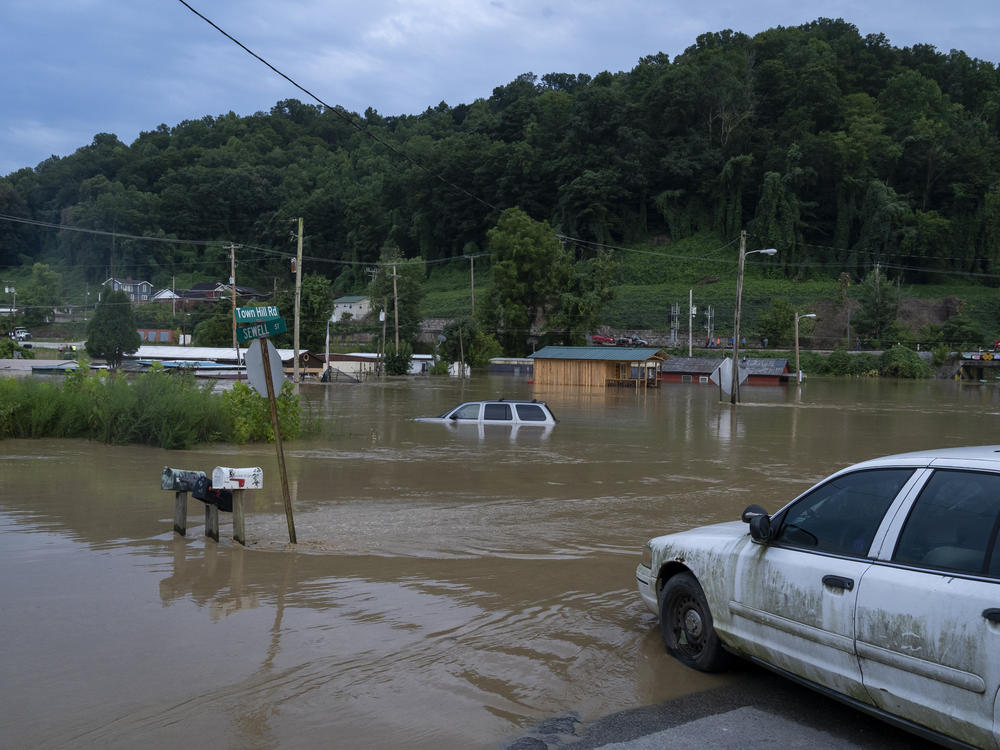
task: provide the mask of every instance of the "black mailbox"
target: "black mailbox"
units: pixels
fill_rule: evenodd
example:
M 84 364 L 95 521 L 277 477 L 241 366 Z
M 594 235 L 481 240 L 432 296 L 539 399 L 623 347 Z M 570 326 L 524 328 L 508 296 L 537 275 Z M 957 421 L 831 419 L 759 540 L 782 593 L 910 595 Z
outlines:
M 228 489 L 217 489 L 213 488 L 208 477 L 203 475 L 195 479 L 192 491 L 193 497 L 207 504 L 215 505 L 220 511 L 229 512 L 233 511 L 232 491 Z

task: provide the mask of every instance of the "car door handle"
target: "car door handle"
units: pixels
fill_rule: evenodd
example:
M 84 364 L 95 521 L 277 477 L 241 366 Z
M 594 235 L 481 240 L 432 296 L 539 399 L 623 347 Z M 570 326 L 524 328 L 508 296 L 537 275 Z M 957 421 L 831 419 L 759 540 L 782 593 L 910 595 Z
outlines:
M 837 588 L 849 591 L 853 590 L 854 586 L 854 582 L 853 579 L 841 576 L 833 575 L 825 575 L 822 580 L 823 584 L 832 588 Z
M 991 608 L 984 610 L 982 614 L 984 618 L 992 622 L 996 623 L 1000 623 L 1000 608 Z

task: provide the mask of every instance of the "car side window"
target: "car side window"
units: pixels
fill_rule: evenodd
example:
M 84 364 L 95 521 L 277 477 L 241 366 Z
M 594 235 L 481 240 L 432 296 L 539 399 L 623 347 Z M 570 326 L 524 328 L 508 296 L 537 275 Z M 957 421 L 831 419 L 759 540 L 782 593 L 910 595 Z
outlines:
M 453 419 L 462 420 L 478 420 L 479 414 L 480 404 L 476 403 L 469 404 L 465 404 L 457 409 L 452 416 Z
M 516 406 L 518 417 L 521 421 L 545 421 L 546 415 L 540 406 L 532 404 L 518 404 Z
M 1000 524 L 1000 475 L 967 471 L 938 469 L 931 476 L 915 502 L 903 527 L 892 561 L 948 571 L 1000 577 L 1000 565 L 998 545 L 998 528 Z
M 493 403 L 487 403 L 484 407 L 484 420 L 501 421 L 512 421 L 512 412 L 509 404 Z
M 913 473 L 913 469 L 871 469 L 841 475 L 817 488 L 791 506 L 784 515 L 774 542 L 781 544 L 823 552 L 859 557 L 867 555 L 877 530 L 888 507 Z

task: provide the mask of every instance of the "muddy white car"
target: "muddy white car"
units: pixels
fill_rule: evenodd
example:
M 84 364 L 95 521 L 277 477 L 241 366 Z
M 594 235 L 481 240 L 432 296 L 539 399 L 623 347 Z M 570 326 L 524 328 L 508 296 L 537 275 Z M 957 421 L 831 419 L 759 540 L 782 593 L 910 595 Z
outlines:
M 658 616 L 667 651 L 688 666 L 705 671 L 720 671 L 733 655 L 748 659 L 933 741 L 955 747 L 1000 748 L 1000 445 L 899 454 L 864 462 L 836 472 L 772 515 L 756 504 L 743 512 L 743 519 L 654 538 L 648 542 L 636 572 L 640 596 Z

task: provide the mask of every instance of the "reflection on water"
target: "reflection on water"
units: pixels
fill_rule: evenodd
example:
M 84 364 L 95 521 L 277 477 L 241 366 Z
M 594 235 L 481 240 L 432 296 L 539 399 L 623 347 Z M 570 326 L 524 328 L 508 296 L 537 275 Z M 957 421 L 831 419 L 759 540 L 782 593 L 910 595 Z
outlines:
M 583 720 L 711 687 L 727 679 L 685 671 L 664 655 L 654 621 L 634 592 L 634 567 L 641 544 L 652 535 L 735 517 L 752 501 L 774 510 L 835 468 L 875 455 L 934 446 L 993 442 L 1000 390 L 946 382 L 810 381 L 802 388 L 744 388 L 745 403 L 734 409 L 710 387 L 672 385 L 648 392 L 534 388 L 520 379 L 482 378 L 466 381 L 423 379 L 358 385 L 302 386 L 302 396 L 321 435 L 285 445 L 299 544 L 290 548 L 272 446 L 212 446 L 183 453 L 52 440 L 0 442 L 0 633 L 5 669 L 0 684 L 0 745 L 22 747 L 178 745 L 194 737 L 220 747 L 330 746 L 495 747 L 546 717 L 575 711 Z M 222 514 L 220 544 L 203 539 L 202 505 L 191 499 L 187 538 L 172 534 L 173 493 L 158 490 L 163 465 L 208 470 L 217 465 L 261 465 L 266 489 L 249 494 L 248 548 L 232 544 L 230 516 Z M 546 400 L 561 421 L 553 428 L 500 428 L 416 423 L 411 417 L 442 412 L 458 402 L 499 396 Z

